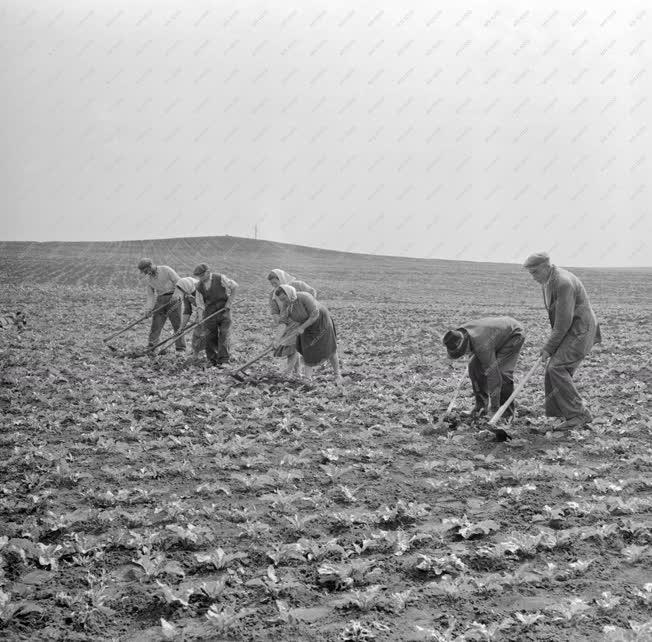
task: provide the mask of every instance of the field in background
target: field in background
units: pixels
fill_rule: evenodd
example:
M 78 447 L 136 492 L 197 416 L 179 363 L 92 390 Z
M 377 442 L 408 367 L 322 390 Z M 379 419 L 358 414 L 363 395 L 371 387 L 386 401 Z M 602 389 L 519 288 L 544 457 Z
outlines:
M 0 338 L 0 409 L 4 415 L 0 443 L 6 465 L 0 505 L 0 636 L 10 640 L 205 639 L 280 640 L 411 640 L 436 639 L 575 640 L 645 639 L 651 603 L 650 350 L 652 271 L 575 270 L 586 286 L 603 327 L 604 342 L 578 371 L 578 383 L 598 418 L 591 430 L 568 434 L 550 433 L 542 411 L 542 374 L 524 389 L 521 415 L 510 442 L 496 443 L 464 423 L 437 433 L 435 425 L 464 369 L 460 362 L 451 374 L 437 338 L 447 327 L 480 314 L 510 314 L 523 321 L 529 333 L 516 376 L 529 368 L 548 329 L 538 286 L 517 266 L 352 255 L 246 239 L 222 237 L 99 244 L 0 244 L 0 290 L 4 312 L 23 308 L 30 322 L 24 333 L 4 332 Z M 314 285 L 337 321 L 347 397 L 336 396 L 326 369 L 311 386 L 281 380 L 273 374 L 281 364 L 269 358 L 252 367 L 252 381 L 242 384 L 215 371 L 165 355 L 153 360 L 128 356 L 147 339 L 144 324 L 115 341 L 116 353 L 107 350 L 100 339 L 138 315 L 143 303 L 135 265 L 144 254 L 186 275 L 202 260 L 236 279 L 242 286 L 234 308 L 235 358 L 241 363 L 267 345 L 271 332 L 266 303 L 268 270 L 279 266 Z M 471 405 L 468 381 L 459 406 Z

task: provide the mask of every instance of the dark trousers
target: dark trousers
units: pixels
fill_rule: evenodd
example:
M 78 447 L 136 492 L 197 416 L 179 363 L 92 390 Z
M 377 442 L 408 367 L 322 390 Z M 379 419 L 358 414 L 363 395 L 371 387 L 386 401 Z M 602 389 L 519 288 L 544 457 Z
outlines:
M 165 294 L 157 297 L 154 309 L 157 310 L 152 317 L 151 327 L 148 340 L 148 346 L 152 346 L 159 342 L 161 332 L 167 319 L 169 319 L 175 332 L 178 331 L 181 325 L 181 316 L 182 310 L 177 301 L 171 301 L 171 294 Z M 186 345 L 184 335 L 175 340 L 176 351 L 185 351 Z
M 205 340 L 205 350 L 208 361 L 213 364 L 226 363 L 230 360 L 230 356 L 229 352 L 230 342 L 231 316 L 229 311 L 215 316 L 203 324 Z
M 500 406 L 506 401 L 512 393 L 514 388 L 513 372 L 524 341 L 524 334 L 518 333 L 513 335 L 496 352 L 496 359 L 501 379 Z M 489 393 L 486 373 L 476 356 L 473 356 L 469 363 L 468 370 L 471 381 L 477 407 L 487 408 L 489 404 Z M 505 416 L 510 417 L 514 411 L 514 402 L 512 402 L 505 412 Z

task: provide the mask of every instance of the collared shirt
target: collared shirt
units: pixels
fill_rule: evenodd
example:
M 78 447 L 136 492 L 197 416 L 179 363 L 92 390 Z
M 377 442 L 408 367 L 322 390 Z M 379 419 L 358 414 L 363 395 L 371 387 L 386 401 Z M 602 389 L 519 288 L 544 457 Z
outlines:
M 152 309 L 156 301 L 156 297 L 163 294 L 172 293 L 180 277 L 170 266 L 161 265 L 155 267 L 155 275 L 149 275 L 146 282 L 147 302 Z
M 220 276 L 220 282 L 222 286 L 226 291 L 227 297 L 231 297 L 234 291 L 238 287 L 238 283 L 222 274 Z M 202 294 L 198 291 L 196 291 L 195 296 L 196 304 L 198 309 L 203 313 L 205 306 L 204 300 Z M 211 274 L 211 280 L 217 275 Z

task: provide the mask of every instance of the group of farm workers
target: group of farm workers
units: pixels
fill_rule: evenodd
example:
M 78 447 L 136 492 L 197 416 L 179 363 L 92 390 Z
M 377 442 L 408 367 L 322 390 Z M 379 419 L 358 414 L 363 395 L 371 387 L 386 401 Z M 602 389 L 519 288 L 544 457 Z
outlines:
M 556 429 L 577 429 L 589 424 L 594 419 L 573 382 L 573 375 L 594 344 L 601 342 L 600 328 L 583 284 L 574 274 L 552 264 L 546 252 L 529 255 L 523 266 L 540 286 L 552 331 L 538 354 L 545 367 L 545 411 L 547 416 L 563 419 Z M 176 332 L 183 331 L 195 306 L 204 331 L 194 330 L 192 351 L 197 354 L 204 347 L 209 364 L 220 366 L 229 362 L 230 306 L 239 284 L 222 274 L 213 273 L 204 262 L 195 268 L 192 277 L 180 278 L 171 267 L 154 265 L 150 259 L 142 259 L 137 266 L 147 278 L 147 310 L 153 313 L 148 345 L 155 345 L 168 318 Z M 276 327 L 273 338 L 274 355 L 287 358 L 286 373 L 299 374 L 303 366 L 305 375 L 310 378 L 313 368 L 326 361 L 330 361 L 338 388 L 342 387 L 335 327 L 327 307 L 317 299 L 316 289 L 280 269 L 272 269 L 268 275 L 270 285 L 269 310 Z M 514 370 L 526 336 L 522 324 L 510 316 L 472 319 L 445 333 L 441 340 L 451 360 L 469 355 L 468 370 L 475 401 L 471 415 L 477 417 L 497 412 L 510 398 L 514 389 Z M 186 345 L 182 335 L 176 341 L 177 352 L 185 353 Z M 503 415 L 508 419 L 514 415 L 513 400 Z
M 185 355 L 186 347 L 185 338 L 181 333 L 189 322 L 193 309 L 197 309 L 197 319 L 201 324 L 195 326 L 192 338 L 192 350 L 197 356 L 203 347 L 208 361 L 212 366 L 221 367 L 230 362 L 231 305 L 239 285 L 226 275 L 212 272 L 206 263 L 196 265 L 192 276 L 181 278 L 170 266 L 156 265 L 147 257 L 138 262 L 138 269 L 146 278 L 147 301 L 145 312 L 153 314 L 147 347 L 156 346 L 166 321 L 170 320 L 176 335 L 175 347 L 178 354 Z M 306 378 L 311 379 L 313 367 L 329 360 L 334 373 L 336 386 L 342 390 L 342 380 L 339 364 L 335 326 L 327 308 L 317 297 L 316 289 L 281 269 L 274 269 L 267 275 L 271 289 L 269 295 L 269 309 L 275 328 L 272 344 L 275 356 L 287 358 L 286 373 L 299 374 L 302 369 Z

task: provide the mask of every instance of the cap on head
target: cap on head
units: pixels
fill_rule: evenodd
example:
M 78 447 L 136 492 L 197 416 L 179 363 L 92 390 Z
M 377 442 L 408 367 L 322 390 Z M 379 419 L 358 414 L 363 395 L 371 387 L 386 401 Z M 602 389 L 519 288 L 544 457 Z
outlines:
M 143 258 L 139 261 L 138 266 L 138 270 L 143 271 L 149 269 L 153 267 L 153 263 L 151 259 L 149 258 Z
M 468 335 L 458 330 L 448 330 L 442 338 L 442 343 L 446 346 L 448 357 L 452 359 L 457 359 L 465 354 L 468 346 Z
M 194 268 L 193 272 L 193 276 L 197 277 L 201 277 L 202 276 L 207 272 L 209 271 L 209 267 L 206 263 L 201 263 Z
M 550 264 L 550 258 L 548 253 L 544 252 L 540 252 L 529 255 L 522 266 L 526 268 L 531 268 L 536 267 L 541 264 L 545 263 Z

